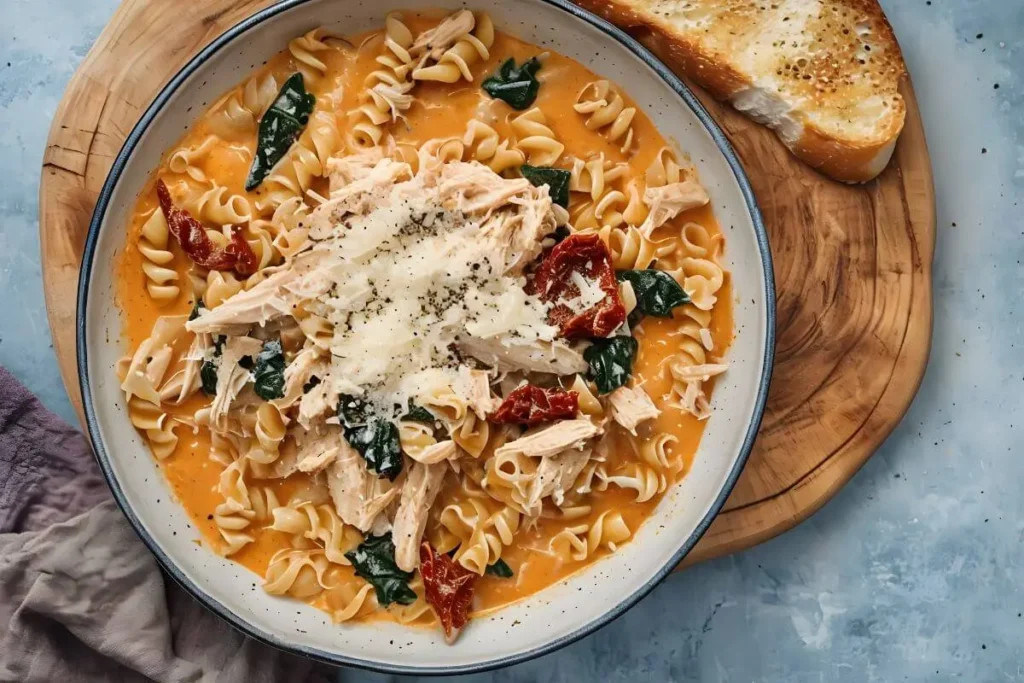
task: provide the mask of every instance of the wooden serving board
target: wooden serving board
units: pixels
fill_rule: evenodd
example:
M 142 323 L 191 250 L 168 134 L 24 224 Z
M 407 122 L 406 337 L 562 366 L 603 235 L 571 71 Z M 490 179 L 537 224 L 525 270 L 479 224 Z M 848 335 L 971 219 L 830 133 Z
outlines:
M 772 133 L 696 90 L 738 151 L 754 187 L 770 236 L 778 295 L 778 333 L 775 370 L 767 409 L 753 455 L 721 514 L 685 563 L 692 563 L 749 547 L 787 530 L 817 510 L 862 466 L 906 412 L 923 376 L 930 345 L 932 308 L 930 276 L 935 233 L 932 173 L 916 98 L 908 80 L 902 90 L 907 102 L 906 125 L 890 167 L 873 183 L 853 188 L 830 181 L 793 158 Z M 81 416 L 75 345 L 75 295 L 84 242 L 95 201 L 111 164 L 131 128 L 162 85 L 197 51 L 237 21 L 272 3 L 267 0 L 209 0 L 185 3 L 174 0 L 124 0 L 72 79 L 56 113 L 44 157 L 40 195 L 43 278 L 51 330 L 67 389 Z

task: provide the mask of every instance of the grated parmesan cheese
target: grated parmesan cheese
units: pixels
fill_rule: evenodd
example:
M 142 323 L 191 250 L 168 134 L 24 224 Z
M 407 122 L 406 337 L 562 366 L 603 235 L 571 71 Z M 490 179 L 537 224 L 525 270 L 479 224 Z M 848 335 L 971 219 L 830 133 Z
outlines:
M 559 299 L 558 303 L 564 305 L 575 313 L 582 313 L 604 300 L 606 294 L 597 283 L 588 279 L 577 271 L 572 271 L 570 278 L 571 282 L 575 285 L 579 292 L 577 296 L 568 299 L 564 298 Z M 587 268 L 591 268 L 591 264 L 588 260 Z
M 325 318 L 334 328 L 330 342 L 331 376 L 375 405 L 378 414 L 401 414 L 410 400 L 457 379 L 461 359 L 454 350 L 461 337 L 481 338 L 512 337 L 524 340 L 552 340 L 558 329 L 546 324 L 550 305 L 525 292 L 525 278 L 503 274 L 503 264 L 493 262 L 486 243 L 479 239 L 480 222 L 472 218 L 440 208 L 427 193 L 398 185 L 375 209 L 363 216 L 348 216 L 312 250 L 324 254 L 321 267 L 328 269 L 333 286 L 306 306 L 307 311 Z M 588 302 L 594 286 L 584 282 Z

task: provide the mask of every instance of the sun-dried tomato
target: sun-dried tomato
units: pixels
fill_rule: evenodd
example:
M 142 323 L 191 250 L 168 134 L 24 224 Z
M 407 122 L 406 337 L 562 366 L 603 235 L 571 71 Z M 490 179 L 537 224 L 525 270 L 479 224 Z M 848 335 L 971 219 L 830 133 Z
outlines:
M 557 388 L 543 388 L 527 384 L 512 391 L 502 402 L 496 411 L 489 417 L 490 421 L 497 423 L 534 425 L 544 422 L 575 417 L 578 411 L 578 393 Z
M 230 242 L 223 248 L 219 247 L 211 240 L 202 224 L 190 215 L 188 211 L 175 207 L 166 184 L 161 179 L 157 184 L 157 195 L 170 232 L 193 262 L 204 268 L 221 271 L 234 270 L 242 276 L 254 274 L 258 268 L 258 259 L 246 240 L 241 230 L 237 228 L 233 230 Z
M 441 622 L 447 641 L 452 642 L 457 637 L 460 630 L 468 622 L 468 613 L 472 600 L 477 575 L 458 564 L 446 554 L 437 552 L 425 541 L 420 548 L 420 572 L 423 579 L 426 600 L 431 606 Z
M 562 336 L 568 338 L 591 337 L 606 337 L 623 323 L 626 317 L 625 307 L 619 295 L 611 256 L 606 246 L 598 235 L 573 234 L 552 248 L 536 271 L 532 284 L 532 291 L 545 301 L 555 303 L 548 315 L 548 322 L 558 326 Z M 580 296 L 580 289 L 572 279 L 573 272 L 598 285 L 605 295 L 603 299 L 582 312 L 576 312 L 563 302 Z

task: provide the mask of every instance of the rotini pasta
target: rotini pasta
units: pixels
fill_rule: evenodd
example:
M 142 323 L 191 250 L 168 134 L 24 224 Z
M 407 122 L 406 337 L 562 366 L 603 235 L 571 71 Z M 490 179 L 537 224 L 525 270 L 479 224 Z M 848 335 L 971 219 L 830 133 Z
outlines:
M 210 271 L 206 278 L 206 287 L 203 302 L 206 308 L 213 309 L 219 306 L 226 300 L 243 290 L 243 284 L 232 273 L 223 271 Z
M 413 88 L 412 72 L 414 61 L 410 51 L 413 41 L 413 34 L 403 22 L 400 14 L 393 12 L 386 16 L 382 54 L 375 59 L 381 66 L 369 75 L 365 81 L 361 105 L 350 114 L 350 127 L 349 142 L 354 149 L 363 149 L 380 145 L 384 134 L 384 124 L 396 122 L 412 106 L 413 98 L 410 93 Z
M 279 163 L 265 181 L 266 190 L 256 202 L 256 208 L 262 214 L 275 213 L 279 207 L 292 198 L 304 196 L 311 186 L 314 179 L 326 175 L 328 158 L 340 147 L 341 140 L 335 114 L 331 111 L 320 111 L 315 113 L 311 118 L 307 129 L 285 158 Z
M 328 41 L 333 37 L 325 27 L 318 27 L 297 38 L 290 41 L 288 45 L 288 50 L 306 81 L 314 83 L 324 77 L 328 66 L 319 57 L 325 52 L 334 48 Z
M 553 166 L 561 156 L 566 146 L 556 139 L 554 132 L 550 127 L 542 110 L 538 107 L 535 107 L 511 119 L 510 125 L 516 136 L 515 147 L 526 156 L 529 163 L 536 166 Z
M 598 80 L 587 85 L 580 93 L 573 108 L 579 113 L 586 116 L 586 127 L 591 130 L 602 130 L 610 142 L 619 144 L 620 150 L 625 154 L 633 144 L 633 134 L 632 121 L 636 114 L 635 107 L 627 107 L 624 98 L 607 80 Z
M 683 170 L 677 161 L 672 151 L 667 147 L 662 147 L 657 153 L 653 161 L 646 170 L 645 177 L 645 183 L 647 187 L 658 187 L 679 182 L 683 179 Z
M 469 152 L 469 158 L 487 165 L 494 172 L 500 174 L 513 169 L 517 169 L 525 163 L 527 157 L 522 150 L 517 148 L 509 148 L 509 141 L 501 139 L 497 132 L 490 126 L 478 120 L 471 120 L 468 125 L 463 139 L 463 143 Z
M 187 175 L 197 182 L 205 184 L 208 180 L 206 174 L 196 163 L 203 160 L 216 145 L 217 141 L 216 136 L 208 136 L 199 146 L 191 148 L 181 148 L 172 153 L 168 161 L 168 168 L 173 173 Z
M 237 226 L 248 223 L 252 216 L 252 210 L 247 199 L 243 196 L 230 193 L 226 187 L 214 185 L 211 189 L 191 193 L 184 198 L 183 202 L 186 209 L 201 221 L 219 226 L 232 225 Z
M 442 53 L 435 64 L 421 66 L 412 71 L 413 80 L 424 81 L 432 81 L 451 84 L 463 79 L 472 82 L 474 79 L 471 67 L 478 62 L 488 60 L 490 56 L 489 50 L 494 41 L 495 33 L 493 22 L 485 12 L 473 13 L 475 25 L 470 32 L 462 34 L 451 47 Z
M 300 550 L 282 549 L 272 557 L 265 574 L 263 587 L 266 592 L 275 595 L 287 595 L 301 599 L 315 597 L 331 586 L 327 582 L 326 576 L 329 566 L 329 561 L 322 550 Z
M 178 284 L 179 275 L 173 267 L 174 254 L 170 249 L 170 235 L 168 226 L 162 210 L 158 206 L 142 225 L 138 245 L 138 249 L 144 259 L 142 269 L 147 282 L 146 289 L 152 300 L 161 305 L 166 305 L 176 300 L 181 290 Z
M 214 105 L 210 120 L 211 129 L 219 136 L 228 139 L 254 131 L 260 118 L 273 102 L 278 93 L 279 86 L 275 77 L 271 73 L 259 77 L 250 78 L 239 92 L 231 93 L 219 103 Z
M 378 609 L 373 593 L 373 587 L 368 583 L 360 583 L 353 581 L 342 581 L 327 589 L 325 595 L 326 606 L 335 623 L 342 623 L 363 616 L 371 614 Z
M 665 474 L 646 464 L 633 462 L 625 464 L 620 472 L 616 474 L 603 476 L 602 485 L 613 484 L 621 488 L 631 489 L 636 492 L 636 502 L 647 502 L 657 495 L 664 492 L 668 484 Z

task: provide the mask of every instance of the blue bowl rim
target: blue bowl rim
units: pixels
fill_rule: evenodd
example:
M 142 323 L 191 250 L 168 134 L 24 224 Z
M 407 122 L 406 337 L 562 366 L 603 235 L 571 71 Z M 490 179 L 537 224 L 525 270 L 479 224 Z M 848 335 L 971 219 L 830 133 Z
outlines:
M 737 458 L 721 490 L 703 519 L 672 557 L 653 577 L 604 615 L 570 633 L 527 651 L 472 664 L 430 668 L 368 661 L 284 641 L 244 620 L 183 574 L 147 531 L 128 503 L 112 469 L 104 444 L 101 439 L 91 393 L 85 332 L 90 279 L 99 232 L 113 192 L 130 157 L 154 119 L 181 85 L 204 63 L 234 39 L 270 18 L 304 4 L 310 0 L 283 0 L 241 21 L 215 39 L 190 60 L 162 89 L 129 134 L 113 164 L 97 200 L 87 236 L 79 280 L 76 312 L 78 373 L 88 432 L 98 462 L 116 501 L 140 538 L 154 555 L 165 572 L 198 601 L 247 636 L 270 646 L 335 666 L 342 665 L 385 673 L 412 675 L 451 675 L 481 672 L 525 662 L 560 649 L 590 634 L 621 616 L 654 589 L 692 549 L 708 529 L 734 487 L 750 455 L 765 409 L 774 360 L 776 318 L 773 267 L 766 229 L 748 178 L 734 150 L 721 129 L 688 87 L 662 62 L 628 34 L 601 18 L 565 0 L 541 0 L 598 29 L 624 46 L 658 74 L 694 113 L 711 136 L 728 163 L 740 188 L 753 224 L 762 263 L 766 312 L 766 336 L 762 372 L 752 417 Z

